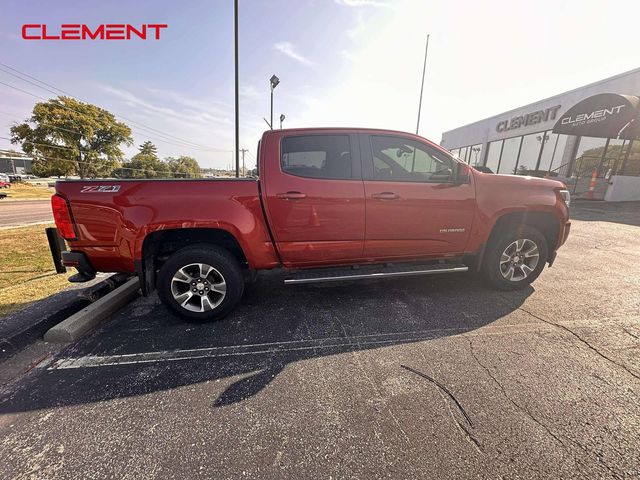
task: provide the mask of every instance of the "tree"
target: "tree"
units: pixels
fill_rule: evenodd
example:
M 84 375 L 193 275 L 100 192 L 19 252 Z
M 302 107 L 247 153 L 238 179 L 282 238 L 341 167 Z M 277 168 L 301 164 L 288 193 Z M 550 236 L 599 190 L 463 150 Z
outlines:
M 76 174 L 75 165 L 73 161 L 55 160 L 48 160 L 40 158 L 35 158 L 32 163 L 31 169 L 31 173 L 39 177 L 64 177 Z
M 167 160 L 168 166 L 175 177 L 196 178 L 201 178 L 201 169 L 196 159 L 188 156 L 181 156 L 177 158 L 168 157 Z
M 131 129 L 125 124 L 117 121 L 113 114 L 94 105 L 81 102 L 69 97 L 61 96 L 46 102 L 37 103 L 34 107 L 31 117 L 24 122 L 11 128 L 11 140 L 13 144 L 21 143 L 23 151 L 31 155 L 39 173 L 58 175 L 78 174 L 81 178 L 111 175 L 114 169 L 118 167 L 123 156 L 120 144 L 132 145 Z
M 168 164 L 162 161 L 156 154 L 156 147 L 151 141 L 145 141 L 139 148 L 139 153 L 133 156 L 129 162 L 125 162 L 121 168 L 114 173 L 119 177 L 124 178 L 158 178 L 171 176 L 171 170 Z
M 146 141 L 140 145 L 139 150 L 140 154 L 151 155 L 157 157 L 157 147 L 150 141 Z

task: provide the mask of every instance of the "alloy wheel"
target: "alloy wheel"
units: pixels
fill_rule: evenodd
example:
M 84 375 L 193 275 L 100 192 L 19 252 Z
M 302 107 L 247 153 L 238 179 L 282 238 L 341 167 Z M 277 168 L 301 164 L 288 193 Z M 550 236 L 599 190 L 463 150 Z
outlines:
M 535 269 L 539 263 L 540 253 L 537 244 L 533 241 L 529 239 L 518 239 L 508 245 L 503 252 L 500 259 L 500 272 L 505 279 L 515 282 L 523 280 L 529 276 Z
M 216 269 L 208 264 L 200 263 L 192 263 L 178 269 L 172 278 L 171 283 L 171 293 L 175 301 L 184 309 L 194 312 L 203 312 L 215 309 L 221 304 L 225 297 L 227 288 L 226 282 L 222 274 Z

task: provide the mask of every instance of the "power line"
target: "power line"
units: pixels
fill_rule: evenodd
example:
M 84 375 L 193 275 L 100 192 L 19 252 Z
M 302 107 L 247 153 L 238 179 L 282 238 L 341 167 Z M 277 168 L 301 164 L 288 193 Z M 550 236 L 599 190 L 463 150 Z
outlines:
M 62 127 L 56 126 L 52 124 L 44 122 L 40 122 L 41 125 L 45 125 L 49 126 L 49 127 L 57 130 L 66 131 L 70 133 L 72 133 L 80 135 L 84 135 L 83 133 L 73 130 L 67 129 Z M 15 116 L 6 112 L 0 111 L 0 114 L 2 114 L 9 117 L 13 117 Z
M 183 148 L 187 148 L 197 150 L 203 150 L 187 145 L 183 145 L 167 140 L 153 136 L 149 134 L 144 133 L 140 133 L 143 137 L 144 138 L 151 138 L 161 142 L 167 143 Z M 49 99 L 43 97 L 10 84 L 0 81 L 0 84 L 16 90 L 26 94 L 44 101 L 48 101 Z M 82 115 L 83 113 L 78 111 L 59 102 L 58 101 L 57 105 L 72 112 L 77 113 Z M 232 150 L 207 150 L 209 151 L 219 153 L 225 153 L 232 152 Z M 130 129 L 135 133 L 139 133 L 135 129 Z
M 40 123 L 43 125 L 49 125 L 51 129 L 52 128 L 58 130 L 66 131 L 68 132 L 77 134 L 83 136 L 81 135 L 86 135 L 80 132 L 68 129 L 61 127 L 55 126 L 51 124 L 47 123 Z M 166 158 L 171 157 L 170 155 L 166 155 L 164 154 L 158 153 L 158 156 Z M 4 112 L 0 111 L 0 114 L 3 114 L 12 117 L 14 116 Z M 0 138 L 4 138 L 7 140 L 12 141 L 12 139 L 4 137 L 0 137 Z M 66 106 L 62 105 L 60 106 L 64 107 Z M 24 141 L 20 143 L 25 143 Z M 47 144 L 42 144 L 45 145 Z
M 8 72 L 0 67 L 0 71 L 2 71 L 17 78 L 56 95 L 59 95 L 58 91 L 63 94 L 85 103 L 89 103 L 72 94 L 39 79 L 33 76 L 0 62 L 0 65 L 17 73 Z M 204 145 L 166 133 L 152 127 L 147 126 L 141 123 L 118 114 L 114 114 L 115 116 L 120 118 L 141 128 L 154 132 L 168 138 L 172 138 L 180 142 L 193 145 L 202 149 L 213 151 L 227 152 L 228 150 L 218 149 Z M 55 92 L 47 88 L 43 87 L 28 80 L 20 77 L 16 73 L 31 79 L 39 83 L 57 91 Z
M 186 148 L 217 153 L 224 153 L 231 152 L 234 150 L 223 150 L 198 148 L 191 145 L 182 144 L 154 136 L 145 132 L 139 132 L 132 128 L 131 131 L 140 135 L 144 138 L 151 138 L 157 141 L 167 143 L 182 148 Z M 44 101 L 48 101 L 49 99 L 15 86 L 1 81 L 0 84 L 26 94 Z M 83 113 L 78 111 L 59 102 L 58 103 L 59 106 L 73 112 L 83 115 Z
M 53 148 L 78 151 L 80 152 L 87 153 L 89 152 L 85 150 L 75 149 L 71 147 L 60 146 L 34 142 L 26 141 L 21 141 L 21 143 L 32 144 L 32 145 L 43 146 L 49 148 Z M 11 138 L 0 136 L 0 139 L 8 140 L 11 141 Z
M 116 169 L 135 171 L 151 172 L 160 174 L 179 175 L 188 175 L 185 173 L 176 172 L 168 171 L 160 171 L 149 169 L 145 169 L 121 166 Z M 57 157 L 39 156 L 35 159 L 55 160 L 59 160 L 67 162 L 89 165 L 96 165 L 92 162 L 81 161 L 72 159 Z M 201 174 L 203 169 L 199 168 Z

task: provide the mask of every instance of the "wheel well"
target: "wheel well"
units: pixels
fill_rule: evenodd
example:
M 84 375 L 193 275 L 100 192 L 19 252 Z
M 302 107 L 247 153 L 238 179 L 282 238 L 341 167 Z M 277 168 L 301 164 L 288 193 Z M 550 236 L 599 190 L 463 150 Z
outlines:
M 548 257 L 551 258 L 551 255 L 555 249 L 560 229 L 560 222 L 551 213 L 537 212 L 516 212 L 503 215 L 497 220 L 493 228 L 488 243 L 492 242 L 496 234 L 508 228 L 520 225 L 527 225 L 537 229 L 543 234 L 547 242 L 548 250 Z
M 180 228 L 153 232 L 145 237 L 142 250 L 142 262 L 137 269 L 143 286 L 143 293 L 148 294 L 155 288 L 155 278 L 158 270 L 170 255 L 183 248 L 199 244 L 210 244 L 224 248 L 236 257 L 242 268 L 248 269 L 248 263 L 245 255 L 240 245 L 234 236 L 225 230 L 210 228 Z

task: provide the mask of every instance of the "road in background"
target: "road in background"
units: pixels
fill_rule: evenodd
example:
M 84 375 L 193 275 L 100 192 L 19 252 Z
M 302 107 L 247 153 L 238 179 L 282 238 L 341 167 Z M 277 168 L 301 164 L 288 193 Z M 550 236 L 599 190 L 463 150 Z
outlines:
M 48 222 L 53 222 L 50 200 L 25 200 L 23 201 L 0 201 L 0 228 L 4 227 L 21 226 L 35 223 Z
M 546 269 L 532 287 L 516 292 L 494 292 L 466 274 L 352 283 L 284 286 L 278 274 L 268 273 L 246 289 L 242 304 L 223 321 L 206 324 L 188 322 L 173 315 L 153 296 L 136 300 L 96 331 L 42 361 L 44 350 L 37 351 L 39 366 L 0 391 L 0 476 L 8 478 L 349 478 L 640 478 L 640 249 L 640 203 L 614 206 L 587 202 L 572 208 L 573 229 L 553 268 Z

